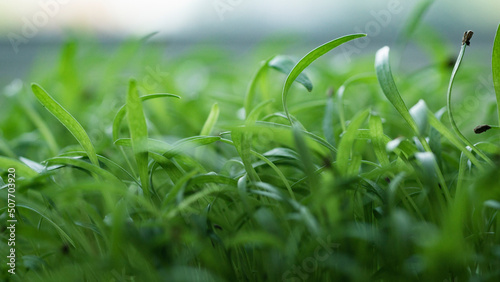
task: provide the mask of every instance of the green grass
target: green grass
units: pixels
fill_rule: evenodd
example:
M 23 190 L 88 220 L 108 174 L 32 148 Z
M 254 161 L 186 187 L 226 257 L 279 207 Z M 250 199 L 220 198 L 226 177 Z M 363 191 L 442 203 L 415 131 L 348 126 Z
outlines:
M 423 49 L 431 60 L 424 68 L 409 72 L 391 70 L 391 61 L 401 61 L 402 47 L 414 41 L 420 44 L 430 34 L 417 26 L 431 1 L 425 1 L 405 25 L 394 52 L 388 47 L 351 61 L 348 71 L 341 71 L 327 62 L 340 50 L 335 48 L 365 35 L 345 35 L 314 48 L 302 57 L 293 47 L 273 45 L 273 50 L 263 48 L 253 54 L 233 56 L 222 48 L 206 48 L 172 57 L 162 56 L 165 46 L 148 43 L 148 37 L 127 42 L 112 54 L 88 40 L 72 41 L 62 47 L 59 63 L 37 66 L 21 88 L 0 103 L 0 197 L 7 202 L 8 168 L 16 168 L 16 275 L 9 275 L 6 264 L 1 265 L 1 281 L 497 281 L 500 277 L 500 185 L 499 167 L 500 153 L 497 113 L 500 75 L 500 33 L 492 43 L 492 68 L 468 60 L 457 36 L 454 49 L 433 43 Z M 478 92 L 477 73 L 488 77 L 492 69 L 497 101 Z M 0 214 L 3 243 L 7 240 L 8 208 L 1 206 Z M 439 54 L 454 56 L 460 52 L 454 69 Z M 488 123 L 491 129 L 481 134 L 474 134 L 473 127 Z M 0 255 L 7 256 L 9 246 L 0 244 Z M 471 39 L 470 55 L 477 51 Z

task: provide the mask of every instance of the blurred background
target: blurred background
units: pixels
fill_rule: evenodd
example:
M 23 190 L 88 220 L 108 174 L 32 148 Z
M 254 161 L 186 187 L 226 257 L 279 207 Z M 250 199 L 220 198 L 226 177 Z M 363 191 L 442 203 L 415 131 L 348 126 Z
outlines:
M 246 52 L 264 40 L 289 40 L 295 43 L 299 42 L 309 48 L 346 34 L 361 32 L 368 33 L 370 39 L 358 50 L 353 50 L 353 55 L 368 52 L 393 43 L 402 25 L 418 4 L 418 0 L 340 1 L 312 0 L 308 1 L 280 0 L 197 0 L 175 1 L 149 0 L 140 1 L 120 0 L 27 0 L 23 1 L 1 0 L 0 5 L 0 82 L 5 83 L 19 77 L 24 77 L 37 56 L 50 57 L 57 53 L 62 42 L 67 38 L 75 35 L 96 38 L 100 41 L 111 45 L 131 37 L 141 37 L 154 32 L 158 32 L 151 40 L 170 45 L 170 51 L 184 49 L 194 45 L 209 44 L 232 46 L 240 52 Z M 424 24 L 434 30 L 447 41 L 458 46 L 463 32 L 469 29 L 474 31 L 473 46 L 479 48 L 491 46 L 499 19 L 500 2 L 488 0 L 471 1 L 459 0 L 436 0 L 424 16 Z M 483 52 L 484 56 L 477 59 L 487 61 L 489 52 Z

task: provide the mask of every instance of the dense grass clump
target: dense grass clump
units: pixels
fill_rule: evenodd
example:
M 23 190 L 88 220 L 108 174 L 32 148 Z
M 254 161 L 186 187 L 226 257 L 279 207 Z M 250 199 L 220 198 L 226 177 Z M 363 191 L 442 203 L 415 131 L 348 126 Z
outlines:
M 353 61 L 345 72 L 330 66 L 322 55 L 365 34 L 346 35 L 317 47 L 298 60 L 274 54 L 257 66 L 250 55 L 235 63 L 220 50 L 203 50 L 168 59 L 161 56 L 163 46 L 148 44 L 145 39 L 128 42 L 111 56 L 96 46 L 71 41 L 63 46 L 58 66 L 32 73 L 33 85 L 17 80 L 3 90 L 0 117 L 0 180 L 2 201 L 7 202 L 9 168 L 16 170 L 16 275 L 8 274 L 6 264 L 2 264 L 1 280 L 12 281 L 418 281 L 494 281 L 500 277 L 500 217 L 499 135 L 496 113 L 500 92 L 500 41 L 498 33 L 493 46 L 493 78 L 497 99 L 478 92 L 474 74 L 491 70 L 467 61 L 464 55 L 472 34 L 466 33 L 454 69 L 445 57 L 435 56 L 428 66 L 410 73 L 392 72 L 390 47 L 382 47 L 376 54 Z M 2 240 L 8 240 L 8 207 L 0 209 Z M 430 55 L 458 52 L 435 44 L 430 49 Z M 7 256 L 10 247 L 2 243 L 0 253 Z M 314 80 L 303 72 L 310 64 Z M 248 64 L 255 72 L 249 83 Z

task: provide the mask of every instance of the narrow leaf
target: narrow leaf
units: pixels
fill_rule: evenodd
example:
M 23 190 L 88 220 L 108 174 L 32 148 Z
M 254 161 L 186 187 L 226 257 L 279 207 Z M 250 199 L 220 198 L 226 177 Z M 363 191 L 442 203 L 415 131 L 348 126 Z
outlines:
M 115 116 L 113 123 L 113 139 L 115 142 L 118 138 L 118 135 L 121 122 L 125 116 L 127 109 L 126 105 L 125 105 L 120 108 Z M 154 93 L 156 94 L 152 94 L 141 96 L 140 99 L 142 101 L 146 101 L 152 99 L 165 97 L 180 98 L 179 96 L 173 94 L 163 93 Z
M 287 104 L 287 98 L 288 92 L 292 84 L 302 72 L 306 68 L 313 62 L 317 59 L 325 54 L 331 50 L 342 44 L 354 39 L 366 36 L 366 34 L 354 34 L 341 37 L 326 43 L 316 48 L 304 56 L 293 68 L 287 77 L 282 91 L 282 102 L 285 113 L 290 123 L 292 123 L 292 121 L 288 111 Z
M 418 134 L 418 128 L 415 122 L 412 118 L 410 114 L 406 105 L 401 97 L 393 78 L 392 73 L 390 66 L 389 59 L 389 52 L 390 50 L 388 46 L 385 46 L 377 51 L 376 56 L 375 63 L 375 67 L 378 80 L 383 92 L 387 98 L 393 105 L 399 113 L 403 118 L 409 125 L 416 134 Z
M 496 95 L 497 105 L 497 110 L 498 114 L 499 124 L 500 126 L 500 26 L 499 24 L 496 34 L 493 47 L 492 60 L 492 70 L 494 86 L 495 91 Z
M 146 122 L 141 101 L 138 94 L 136 82 L 135 80 L 130 80 L 126 106 L 128 114 L 128 122 L 132 144 L 132 147 L 134 152 L 137 165 L 139 171 L 139 175 L 143 192 L 146 197 L 149 197 L 148 168 L 148 151 L 143 149 L 147 147 L 147 143 L 148 135 Z
M 219 114 L 219 107 L 217 103 L 214 103 L 212 107 L 209 115 L 206 121 L 205 122 L 200 134 L 202 136 L 210 135 L 212 131 L 214 126 L 217 121 Z
M 77 120 L 56 101 L 45 91 L 42 87 L 35 83 L 32 83 L 32 90 L 35 95 L 42 105 L 64 125 L 76 139 L 80 144 L 84 150 L 87 154 L 90 160 L 94 165 L 99 166 L 99 165 L 95 149 L 89 137 L 83 128 Z
M 23 177 L 30 178 L 35 177 L 38 175 L 37 171 L 36 171 L 20 161 L 11 158 L 0 156 L 0 169 L 6 170 L 7 172 L 9 168 L 14 168 L 15 170 L 16 177 Z
M 289 74 L 295 65 L 296 64 L 293 60 L 286 56 L 281 55 L 277 55 L 279 56 L 275 56 L 269 63 L 269 66 L 287 75 Z M 300 73 L 298 77 L 296 78 L 296 82 L 300 83 L 301 84 L 310 92 L 312 91 L 313 87 L 312 83 L 305 73 Z

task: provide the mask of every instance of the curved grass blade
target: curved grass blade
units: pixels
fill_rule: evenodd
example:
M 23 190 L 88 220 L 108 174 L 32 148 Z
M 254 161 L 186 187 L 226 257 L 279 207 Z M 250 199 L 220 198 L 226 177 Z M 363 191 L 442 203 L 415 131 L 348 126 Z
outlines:
M 117 173 L 112 173 L 115 175 L 119 174 L 126 177 L 140 185 L 140 183 L 138 179 L 137 179 L 125 169 L 121 166 L 110 159 L 100 155 L 97 155 L 99 161 L 114 172 L 119 172 Z M 73 151 L 71 152 L 70 152 L 59 155 L 59 157 L 78 157 L 85 156 L 85 152 Z
M 300 157 L 302 167 L 307 177 L 310 187 L 311 191 L 314 191 L 320 187 L 317 187 L 318 181 L 317 176 L 315 173 L 315 167 L 312 159 L 312 155 L 310 150 L 308 147 L 303 135 L 303 133 L 300 128 L 296 125 L 292 125 L 292 129 L 296 147 Z
M 371 134 L 371 139 L 373 144 L 373 148 L 376 156 L 378 160 L 383 167 L 389 166 L 390 164 L 389 158 L 386 149 L 386 142 L 384 142 L 384 137 L 382 121 L 381 117 L 377 115 L 370 115 L 369 125 Z
M 418 127 L 413 119 L 410 114 L 408 109 L 401 96 L 394 81 L 389 61 L 389 53 L 390 49 L 387 45 L 377 51 L 376 56 L 375 63 L 375 67 L 378 80 L 383 92 L 389 101 L 391 102 L 398 112 L 409 125 L 413 131 L 417 134 L 419 133 Z
M 149 198 L 149 189 L 148 158 L 148 153 L 147 148 L 148 136 L 146 120 L 144 114 L 141 100 L 140 100 L 137 89 L 136 81 L 132 79 L 129 83 L 126 106 L 128 115 L 128 122 L 132 145 L 139 173 L 139 177 L 141 182 L 141 187 L 146 198 Z
M 222 137 L 214 136 L 193 136 L 178 141 L 172 145 L 169 144 L 160 140 L 148 139 L 148 143 L 147 147 L 143 147 L 142 150 L 159 153 L 164 155 L 165 157 L 170 158 L 180 154 L 189 152 L 196 147 L 210 144 L 220 140 Z M 132 147 L 132 142 L 130 138 L 121 138 L 115 141 L 115 145 L 119 146 Z
M 326 141 L 335 146 L 335 136 L 334 132 L 335 128 L 335 120 L 334 122 L 335 113 L 339 111 L 335 104 L 333 96 L 333 90 L 329 88 L 327 95 L 324 113 L 322 121 L 322 131 Z
M 35 177 L 39 174 L 34 170 L 25 164 L 18 160 L 6 157 L 0 156 L 0 168 L 4 169 L 6 171 L 10 168 L 14 168 L 16 172 L 15 172 L 17 177 L 23 177 L 30 178 Z
M 349 163 L 354 164 L 354 158 L 351 159 L 352 149 L 354 142 L 357 137 L 359 128 L 369 115 L 369 110 L 365 110 L 353 118 L 345 133 L 342 137 L 339 143 L 338 151 L 336 160 L 336 164 L 339 171 L 342 175 L 346 175 L 348 171 L 353 171 Z
M 119 129 L 121 122 L 125 116 L 125 115 L 127 111 L 126 105 L 123 105 L 118 111 L 113 121 L 113 139 L 115 142 L 118 138 Z M 146 101 L 152 99 L 166 97 L 171 97 L 180 99 L 180 96 L 172 94 L 164 93 L 154 93 L 156 94 L 152 94 L 141 96 L 140 95 L 140 100 L 142 101 Z
M 167 205 L 173 201 L 179 192 L 180 191 L 184 188 L 191 178 L 195 176 L 198 172 L 196 169 L 184 175 L 176 182 L 174 186 L 168 193 L 164 199 L 162 205 L 162 209 L 166 207 Z
M 472 36 L 472 31 L 466 31 L 463 38 L 462 43 L 461 49 L 452 72 L 449 83 L 447 93 L 447 109 L 448 115 L 452 128 L 455 133 L 461 140 L 464 143 L 468 146 L 477 154 L 483 159 L 491 165 L 494 163 L 481 151 L 474 146 L 461 132 L 455 122 L 451 106 L 451 97 L 452 89 L 455 77 L 458 71 L 464 56 L 466 48 L 470 43 L 469 41 Z
M 34 212 L 36 213 L 46 220 L 60 233 L 61 237 L 62 237 L 66 240 L 74 247 L 76 247 L 75 243 L 74 242 L 68 234 L 57 224 L 53 221 L 47 216 L 36 209 L 26 205 L 22 204 L 17 204 L 16 206 L 19 208 L 23 208 Z
M 46 123 L 42 118 L 31 106 L 26 100 L 21 100 L 21 104 L 26 114 L 37 127 L 43 137 L 47 143 L 48 147 L 52 155 L 57 155 L 59 148 L 54 136 Z
M 500 24 L 497 29 L 497 30 L 494 42 L 492 56 L 492 70 L 494 86 L 495 91 L 496 95 L 497 104 L 498 120 L 500 126 Z
M 259 70 L 256 72 L 248 86 L 245 96 L 244 104 L 245 116 L 248 116 L 250 112 L 252 109 L 252 105 L 254 101 L 255 94 L 257 85 L 265 75 L 266 74 L 269 67 L 269 62 L 275 57 L 272 57 L 262 62 L 261 63 Z
M 99 176 L 104 180 L 113 183 L 118 183 L 123 184 L 120 179 L 119 179 L 113 174 L 99 167 L 82 160 L 74 158 L 68 157 L 54 157 L 56 158 L 51 158 L 47 160 L 48 163 L 56 165 L 74 166 L 75 167 L 81 168 L 95 175 Z
M 293 60 L 286 56 L 279 55 L 275 57 L 269 62 L 269 66 L 287 75 L 289 74 L 295 65 L 296 64 Z M 296 78 L 296 82 L 300 83 L 301 84 L 310 92 L 312 91 L 313 87 L 312 83 L 308 77 L 305 73 L 300 73 L 298 77 Z
M 342 44 L 354 39 L 366 36 L 366 34 L 352 34 L 335 39 L 320 46 L 311 51 L 302 58 L 299 61 L 293 68 L 290 72 L 286 79 L 282 92 L 282 102 L 285 113 L 291 125 L 292 121 L 287 106 L 287 98 L 288 92 L 293 82 L 295 81 L 305 68 L 307 68 L 311 63 L 331 50 Z
M 419 100 L 409 111 L 409 112 L 413 119 L 416 123 L 418 129 L 419 135 L 426 135 L 427 129 L 428 129 L 427 112 L 427 106 L 424 100 Z
M 478 160 L 463 144 L 459 139 L 457 139 L 455 135 L 442 123 L 438 120 L 430 110 L 428 110 L 428 121 L 430 125 L 434 128 L 443 136 L 459 149 L 461 150 L 463 154 L 467 156 L 471 161 L 473 164 L 480 168 L 483 168 L 483 166 Z
M 376 81 L 377 79 L 378 78 L 371 73 L 363 73 L 365 74 L 360 74 L 353 76 L 349 78 L 341 85 L 337 91 L 337 96 L 339 103 L 339 113 L 340 121 L 343 133 L 346 129 L 346 121 L 344 111 L 343 102 L 343 98 L 345 91 L 347 87 L 354 83 L 361 82 L 365 82 L 367 83 L 372 81 L 372 80 Z
M 212 106 L 210 113 L 202 128 L 200 135 L 203 136 L 210 135 L 212 131 L 214 126 L 217 121 L 219 114 L 219 107 L 217 103 L 214 103 Z
M 50 96 L 42 87 L 35 83 L 32 83 L 32 90 L 35 95 L 42 105 L 64 125 L 77 140 L 87 154 L 90 160 L 94 165 L 99 166 L 97 155 L 93 145 L 89 137 L 82 126 L 78 122 L 75 118 Z

